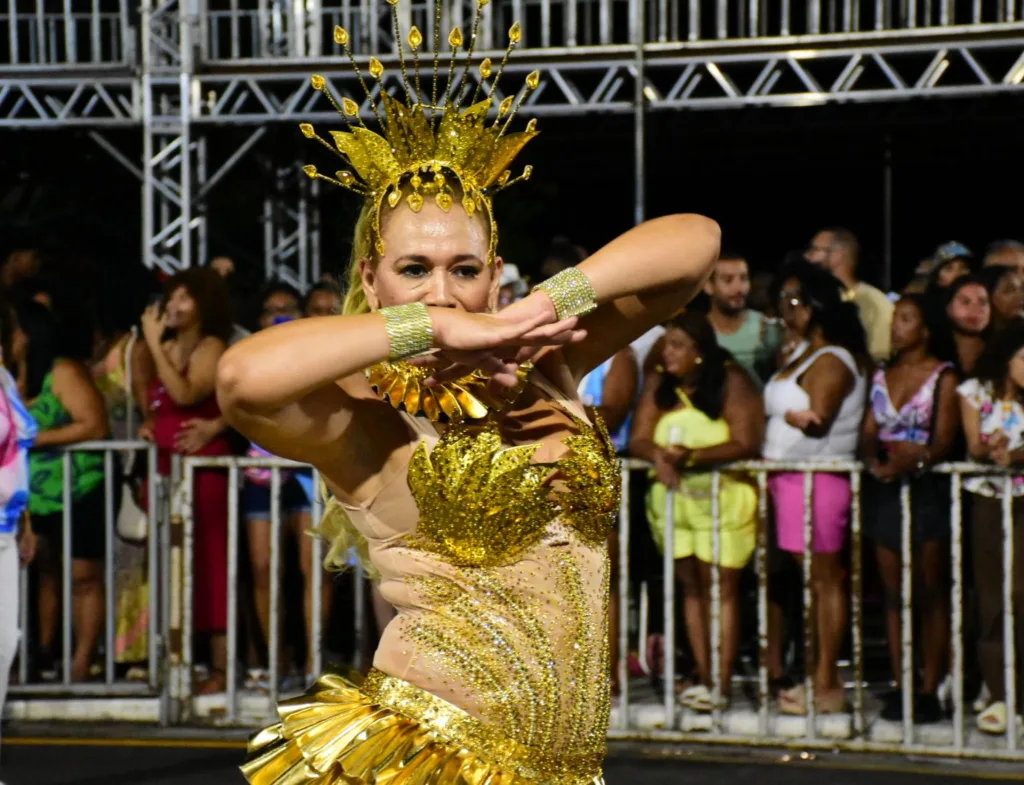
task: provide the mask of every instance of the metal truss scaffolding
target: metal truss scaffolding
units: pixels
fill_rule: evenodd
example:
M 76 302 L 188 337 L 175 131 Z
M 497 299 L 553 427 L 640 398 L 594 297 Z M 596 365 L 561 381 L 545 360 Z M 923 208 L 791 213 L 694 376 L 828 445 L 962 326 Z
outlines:
M 166 0 L 158 5 L 152 0 L 143 0 L 141 70 L 143 145 L 143 212 L 144 264 L 170 274 L 190 267 L 194 260 L 205 262 L 205 229 L 203 217 L 195 211 L 194 194 L 205 178 L 206 165 L 204 139 L 193 136 L 192 117 L 193 74 L 195 69 L 194 28 L 197 21 L 197 0 Z
M 305 293 L 310 285 L 320 279 L 320 237 L 318 199 L 319 183 L 310 179 L 302 172 L 300 162 L 282 168 L 270 160 L 263 162 L 273 178 L 274 190 L 264 199 L 264 247 L 266 279 L 284 281 Z
M 140 15 L 124 0 L 65 0 L 63 14 L 52 13 L 38 0 L 35 14 L 12 5 L 0 18 L 0 49 L 7 42 L 9 65 L 0 66 L 0 124 L 10 128 L 88 126 L 94 139 L 141 179 L 145 265 L 169 273 L 206 262 L 205 197 L 223 175 L 258 143 L 268 124 L 335 118 L 334 111 L 309 84 L 310 73 L 323 73 L 338 94 L 367 101 L 346 60 L 330 44 L 334 24 L 347 27 L 358 60 L 375 52 L 388 70 L 384 89 L 397 89 L 399 72 L 388 3 L 377 0 L 303 0 L 232 0 L 228 8 L 218 0 L 143 0 Z M 805 4 L 784 4 L 780 12 L 762 0 L 528 0 L 494 0 L 485 6 L 479 39 L 480 56 L 501 57 L 505 32 L 513 17 L 523 21 L 524 39 L 503 84 L 519 85 L 527 72 L 540 68 L 543 79 L 522 110 L 536 116 L 610 113 L 635 115 L 636 218 L 643 215 L 644 115 L 659 111 L 891 101 L 1020 92 L 1024 87 L 1024 11 L 1024 1 L 1006 0 L 994 11 L 978 0 L 861 3 L 856 0 L 810 0 Z M 266 206 L 266 271 L 303 289 L 320 274 L 313 207 L 316 194 L 291 165 L 273 162 L 275 188 Z M 221 125 L 250 126 L 253 133 L 216 171 L 207 172 L 205 136 Z M 141 127 L 144 159 L 137 167 L 100 135 L 105 128 Z M 402 35 L 415 23 L 431 39 L 435 21 L 424 3 L 399 3 Z M 478 0 L 446 0 L 441 25 L 468 24 Z M 73 23 L 88 16 L 89 27 Z

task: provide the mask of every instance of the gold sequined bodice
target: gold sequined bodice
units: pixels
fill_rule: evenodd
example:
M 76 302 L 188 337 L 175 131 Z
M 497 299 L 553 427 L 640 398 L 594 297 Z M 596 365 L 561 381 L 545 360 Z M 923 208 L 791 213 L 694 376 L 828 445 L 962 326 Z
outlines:
M 619 469 L 610 440 L 599 418 L 596 431 L 577 419 L 580 431 L 566 440 L 567 453 L 556 461 L 540 463 L 533 461 L 539 445 L 504 446 L 497 418 L 492 416 L 479 425 L 451 425 L 431 450 L 422 442 L 413 454 L 409 469 L 409 485 L 419 511 L 418 531 L 409 539 L 416 547 L 436 554 L 455 566 L 482 567 L 503 565 L 540 541 L 551 523 L 557 520 L 574 528 L 588 545 L 600 546 L 610 532 L 619 503 Z
M 559 785 L 588 782 L 601 772 L 609 707 L 607 644 L 608 563 L 605 543 L 619 505 L 619 466 L 607 434 L 532 385 L 510 410 L 476 423 L 451 425 L 440 436 L 428 420 L 401 414 L 421 436 L 409 462 L 407 477 L 395 476 L 369 505 L 349 510 L 353 523 L 367 536 L 370 556 L 381 575 L 381 593 L 399 612 L 383 634 L 374 666 L 458 707 L 509 739 L 542 767 L 537 780 Z M 564 453 L 549 461 L 535 461 L 541 450 L 561 446 Z

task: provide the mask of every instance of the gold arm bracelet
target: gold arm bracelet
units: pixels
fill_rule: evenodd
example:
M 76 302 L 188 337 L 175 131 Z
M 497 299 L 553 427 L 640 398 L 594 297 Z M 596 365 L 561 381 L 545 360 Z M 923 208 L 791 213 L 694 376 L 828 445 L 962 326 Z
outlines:
M 587 276 L 575 266 L 562 271 L 546 281 L 534 287 L 534 291 L 541 290 L 547 293 L 555 308 L 558 321 L 572 317 L 585 315 L 597 308 L 596 294 Z
M 426 306 L 422 303 L 417 302 L 403 305 L 383 308 L 378 312 L 384 317 L 386 330 L 389 340 L 389 361 L 402 360 L 425 352 L 433 346 L 433 325 Z

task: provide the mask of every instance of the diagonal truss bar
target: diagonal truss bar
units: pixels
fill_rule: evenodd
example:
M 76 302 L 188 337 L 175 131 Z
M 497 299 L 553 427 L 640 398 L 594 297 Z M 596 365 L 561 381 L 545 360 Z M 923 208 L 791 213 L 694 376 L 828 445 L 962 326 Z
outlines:
M 1024 83 L 1024 38 L 952 44 L 948 41 L 780 51 L 704 54 L 698 52 L 666 53 L 663 47 L 652 47 L 646 62 L 648 107 L 655 110 L 682 108 L 725 108 L 748 105 L 803 105 L 809 102 L 902 100 L 907 98 L 967 96 L 1021 90 Z M 198 124 L 243 124 L 281 120 L 298 122 L 337 119 L 333 109 L 308 88 L 308 66 L 297 73 L 198 76 L 204 91 L 215 95 L 206 112 L 193 120 Z M 512 83 L 539 66 L 547 89 L 530 97 L 529 113 L 538 116 L 574 115 L 594 111 L 630 114 L 635 109 L 627 85 L 636 81 L 632 52 L 598 60 L 537 62 L 528 60 L 510 65 L 506 72 Z M 364 97 L 350 72 L 334 70 L 329 77 L 337 94 Z M 1015 62 L 1007 72 L 1005 63 Z

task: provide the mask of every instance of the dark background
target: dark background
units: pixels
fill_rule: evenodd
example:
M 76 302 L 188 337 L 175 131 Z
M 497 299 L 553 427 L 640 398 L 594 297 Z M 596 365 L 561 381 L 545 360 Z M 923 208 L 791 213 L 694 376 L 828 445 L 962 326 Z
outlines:
M 1022 117 L 1024 97 L 1007 96 L 981 99 L 954 99 L 798 108 L 652 112 L 646 117 L 647 216 L 683 211 L 703 212 L 722 223 L 725 245 L 745 251 L 756 269 L 774 269 L 787 251 L 803 247 L 817 227 L 842 223 L 858 234 L 865 249 L 865 278 L 882 283 L 885 154 L 890 149 L 893 175 L 893 285 L 905 283 L 916 263 L 940 243 L 956 238 L 978 252 L 992 239 L 1024 236 Z M 545 246 L 554 235 L 565 235 L 592 251 L 631 226 L 633 218 L 633 118 L 598 115 L 540 119 L 542 134 L 527 147 L 515 165 L 534 164 L 534 178 L 496 197 L 503 255 L 529 273 L 535 271 Z M 43 228 L 63 244 L 97 257 L 107 269 L 140 264 L 141 185 L 81 131 L 8 131 L 1 135 L 5 152 L 0 163 L 0 226 L 23 223 Z M 262 275 L 262 197 L 272 182 L 260 159 L 324 163 L 322 152 L 289 123 L 275 126 L 258 147 L 213 189 L 208 206 L 211 255 L 232 254 L 253 278 Z M 346 260 L 357 198 L 326 185 L 322 190 L 323 270 L 338 271 Z M 250 128 L 208 127 L 210 172 L 236 150 Z M 141 133 L 131 130 L 105 133 L 132 161 L 141 159 Z

